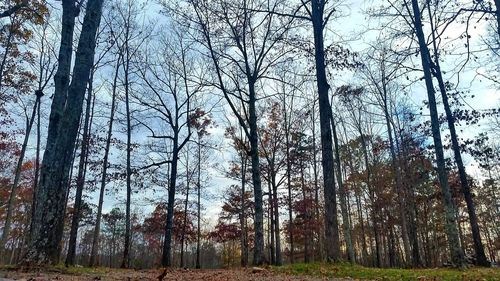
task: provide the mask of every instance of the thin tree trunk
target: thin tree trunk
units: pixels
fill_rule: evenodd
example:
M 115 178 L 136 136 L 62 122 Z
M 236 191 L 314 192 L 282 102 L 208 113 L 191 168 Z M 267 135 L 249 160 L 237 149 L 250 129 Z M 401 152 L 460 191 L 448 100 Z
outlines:
M 41 118 L 40 113 L 41 99 L 38 99 L 37 118 L 37 136 L 36 145 L 35 164 L 34 179 L 33 183 L 32 198 L 31 208 L 30 225 L 30 229 L 28 234 L 27 245 L 29 242 L 31 230 L 33 227 L 33 220 L 36 202 L 36 198 L 35 195 L 37 191 L 38 187 L 38 183 L 40 168 L 40 153 L 41 139 L 40 141 L 41 135 L 41 123 L 40 125 Z M 43 92 L 41 91 L 37 93 L 41 96 L 43 96 Z
M 100 235 L 100 228 L 104 198 L 105 189 L 107 177 L 107 172 L 109 161 L 109 154 L 111 142 L 113 128 L 114 118 L 116 106 L 116 94 L 118 77 L 120 62 L 120 57 L 119 57 L 116 64 L 115 69 L 112 88 L 112 94 L 111 109 L 110 113 L 109 122 L 105 147 L 103 159 L 103 165 L 100 186 L 99 198 L 96 219 L 96 223 L 93 234 L 93 239 L 89 264 L 90 267 L 97 265 L 99 263 L 98 259 L 98 255 Z
M 313 102 L 313 107 L 311 112 L 312 126 L 312 134 L 313 156 L 313 174 L 314 180 L 315 202 L 315 214 L 317 222 L 320 222 L 321 215 L 320 211 L 319 186 L 317 158 L 317 154 L 316 129 L 315 110 L 314 106 L 315 102 Z M 323 236 L 322 225 L 320 224 L 318 228 L 318 241 L 317 252 L 320 261 L 324 259 L 323 242 Z
M 270 261 L 271 265 L 275 265 L 276 261 L 275 246 L 275 230 L 274 211 L 273 194 L 271 184 L 271 175 L 267 175 L 269 176 L 268 183 L 268 191 L 269 199 L 268 197 L 269 209 L 268 215 L 269 227 L 268 233 L 269 237 L 270 259 Z
M 197 153 L 198 153 L 197 182 L 197 234 L 196 255 L 196 259 L 195 268 L 200 269 L 201 267 L 200 253 L 201 243 L 201 144 L 201 139 L 199 136 L 198 141 L 198 149 Z
M 80 220 L 83 190 L 85 182 L 84 170 L 85 168 L 88 151 L 89 139 L 90 132 L 89 131 L 89 125 L 91 116 L 91 102 L 93 94 L 93 79 L 95 68 L 91 72 L 88 85 L 86 107 L 86 111 L 84 121 L 83 132 L 78 171 L 76 186 L 76 192 L 70 233 L 67 257 L 65 263 L 66 266 L 73 265 L 75 264 L 76 248 L 78 229 Z
M 338 139 L 336 130 L 336 126 L 332 114 L 331 119 L 332 132 L 334 140 L 335 156 L 336 167 L 337 177 L 337 182 L 339 187 L 339 191 L 341 210 L 343 223 L 343 227 L 344 237 L 346 244 L 348 256 L 348 260 L 353 263 L 355 262 L 355 257 L 351 235 L 351 227 L 349 221 L 347 209 L 347 204 L 346 199 L 347 195 L 342 181 L 342 177 L 341 162 L 339 148 Z
M 412 0 L 413 17 L 415 22 L 414 26 L 420 49 L 420 53 L 428 97 L 428 104 L 431 117 L 431 121 L 432 131 L 436 156 L 437 170 L 439 180 L 445 209 L 445 228 L 448 240 L 449 248 L 451 255 L 451 260 L 454 266 L 460 267 L 464 265 L 464 255 L 459 242 L 458 232 L 455 214 L 455 205 L 453 201 L 449 187 L 448 178 L 446 168 L 440 129 L 439 118 L 436 103 L 435 93 L 431 71 L 432 60 L 426 42 L 425 36 L 423 30 L 420 10 L 419 5 L 417 0 Z
M 288 202 L 288 217 L 289 223 L 288 228 L 290 243 L 290 261 L 293 265 L 294 261 L 294 254 L 295 256 L 294 247 L 294 226 L 293 221 L 292 198 L 291 175 L 291 168 L 292 162 L 291 164 L 290 149 L 290 123 L 287 117 L 287 110 L 284 104 L 285 137 L 286 153 L 286 174 L 287 178 Z M 284 102 L 285 104 L 285 97 Z
M 417 208 L 415 202 L 415 188 L 411 182 L 408 182 L 405 190 L 407 193 L 407 207 L 408 220 L 410 223 L 408 230 L 409 237 L 412 247 L 412 267 L 422 267 L 422 262 L 419 251 L 418 231 Z M 403 162 L 403 166 L 406 171 L 409 171 L 408 162 L 406 159 L 410 159 L 408 157 L 407 149 L 403 146 L 401 150 L 403 158 L 398 162 Z M 395 144 L 396 148 L 401 146 L 398 141 L 397 132 L 395 126 L 392 126 L 394 133 L 394 141 L 393 145 Z M 402 180 L 401 184 L 404 185 L 405 184 Z M 403 138 L 401 135 L 401 139 Z M 403 142 L 403 140 L 400 141 Z M 401 177 L 401 171 L 400 174 Z
M 22 166 L 29 138 L 31 131 L 36 115 L 37 110 L 40 102 L 41 95 L 37 94 L 30 118 L 27 120 L 25 133 L 24 138 L 19 157 L 16 167 L 15 172 L 14 181 L 11 187 L 7 206 L 7 210 L 3 229 L 2 234 L 0 241 L 0 256 L 3 256 L 3 253 L 10 231 L 13 210 L 15 206 L 16 193 L 19 182 L 21 178 Z
M 189 154 L 187 154 L 186 161 L 186 195 L 184 205 L 184 213 L 182 230 L 181 237 L 181 243 L 180 264 L 180 268 L 184 268 L 185 264 L 184 257 L 184 252 L 185 234 L 187 221 L 189 196 L 190 185 L 189 164 Z
M 246 225 L 245 203 L 246 191 L 246 181 L 247 161 L 247 157 L 245 153 L 240 154 L 242 162 L 241 169 L 241 195 L 240 226 L 242 234 L 240 243 L 242 251 L 241 260 L 241 266 L 245 268 L 248 264 L 249 253 L 248 246 L 248 233 Z
M 436 58 L 433 65 L 434 71 L 434 75 L 437 79 L 446 115 L 455 161 L 458 169 L 462 192 L 464 196 L 469 217 L 469 221 L 471 229 L 476 257 L 476 264 L 480 266 L 490 266 L 485 254 L 483 244 L 481 240 L 480 230 L 476 213 L 472 194 L 461 154 L 455 126 L 455 118 L 451 110 L 448 99 L 447 93 L 439 63 L 438 58 Z M 437 51 L 435 47 L 434 54 L 437 57 Z
M 275 261 L 275 265 L 281 266 L 282 264 L 281 242 L 280 235 L 279 211 L 278 200 L 278 195 L 276 179 L 276 175 L 273 171 L 273 173 L 271 177 L 271 183 L 273 190 L 272 189 L 273 198 L 274 224 L 275 224 L 274 228 L 275 234 L 275 252 L 276 250 L 275 256 L 276 254 Z
M 132 151 L 131 142 L 131 117 L 129 95 L 130 86 L 129 83 L 129 70 L 130 62 L 128 40 L 129 29 L 129 25 L 127 23 L 126 29 L 125 54 L 124 60 L 125 92 L 126 122 L 127 129 L 126 158 L 126 204 L 125 227 L 124 247 L 123 258 L 121 268 L 128 268 L 130 260 L 130 254 L 131 224 L 131 192 L 132 194 L 131 185 L 131 177 L 132 173 L 131 166 L 131 149 Z

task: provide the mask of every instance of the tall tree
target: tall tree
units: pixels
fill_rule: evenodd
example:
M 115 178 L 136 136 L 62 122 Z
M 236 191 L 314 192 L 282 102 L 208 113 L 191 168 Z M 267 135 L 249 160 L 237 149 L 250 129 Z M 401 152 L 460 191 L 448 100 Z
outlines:
M 167 220 L 165 227 L 165 238 L 163 246 L 162 261 L 162 266 L 172 266 L 172 243 L 175 195 L 177 187 L 178 162 L 181 151 L 191 138 L 191 115 L 195 110 L 192 105 L 193 99 L 203 88 L 203 84 L 195 79 L 200 75 L 195 67 L 196 58 L 187 38 L 181 29 L 175 29 L 171 32 L 176 35 L 171 39 L 162 38 L 158 47 L 160 51 L 155 54 L 171 54 L 165 57 L 156 57 L 152 56 L 144 61 L 140 70 L 145 88 L 149 90 L 151 96 L 139 98 L 139 103 L 152 113 L 149 118 L 146 118 L 147 122 L 141 121 L 146 130 L 151 133 L 151 138 L 169 144 L 171 153 L 169 159 L 159 161 L 155 161 L 144 168 L 159 167 L 165 164 L 169 164 L 170 172 L 168 184 Z M 151 126 L 150 122 L 160 122 L 166 130 L 161 131 Z
M 110 111 L 109 122 L 106 139 L 103 158 L 102 167 L 102 174 L 101 174 L 98 204 L 95 227 L 94 229 L 93 236 L 89 265 L 91 266 L 98 265 L 98 253 L 100 238 L 101 224 L 102 214 L 102 210 L 104 202 L 104 195 L 106 188 L 106 184 L 108 177 L 109 155 L 111 144 L 113 132 L 113 124 L 115 120 L 116 104 L 118 80 L 119 73 L 121 62 L 121 52 L 118 52 L 118 56 L 115 67 L 114 72 L 112 85 L 111 92 L 111 106 Z
M 256 0 L 235 2 L 225 1 L 218 3 L 211 3 L 207 1 L 190 1 L 196 13 L 196 22 L 199 27 L 203 43 L 214 66 L 218 89 L 222 92 L 228 104 L 250 142 L 250 148 L 249 155 L 251 160 L 255 205 L 255 239 L 253 264 L 259 265 L 265 262 L 264 249 L 263 210 L 260 161 L 258 152 L 259 146 L 257 119 L 257 105 L 259 86 L 268 73 L 269 68 L 277 63 L 285 54 L 276 50 L 289 29 L 292 20 L 281 21 L 274 13 L 260 14 L 257 10 L 270 10 L 277 11 L 283 7 L 276 2 L 268 2 Z M 220 36 L 218 32 L 222 32 L 227 36 Z M 237 109 L 241 107 L 243 114 Z M 229 67 L 223 66 L 229 63 Z
M 448 96 L 448 91 L 450 87 L 446 88 L 446 83 L 443 77 L 443 73 L 440 62 L 441 56 L 438 39 L 439 39 L 439 31 L 437 25 L 439 20 L 428 1 L 426 6 L 428 14 L 432 43 L 432 61 L 429 62 L 432 74 L 436 78 L 441 95 L 447 123 L 450 134 L 451 144 L 460 179 L 461 189 L 465 199 L 472 233 L 477 264 L 483 266 L 488 266 L 489 264 L 485 254 L 477 218 L 475 205 L 472 196 L 469 183 L 462 158 L 461 150 L 455 125 L 456 119 L 451 108 Z M 433 5 L 434 9 L 446 9 L 442 7 L 437 4 Z M 498 0 L 496 2 L 498 5 Z
M 85 179 L 88 161 L 89 152 L 91 149 L 91 145 L 90 138 L 92 133 L 91 131 L 93 115 L 93 111 L 95 104 L 94 81 L 95 74 L 101 64 L 103 59 L 110 48 L 107 45 L 100 53 L 90 72 L 89 82 L 87 88 L 86 107 L 83 121 L 82 138 L 80 148 L 80 157 L 78 165 L 78 170 L 76 182 L 76 190 L 70 234 L 68 246 L 68 253 L 65 262 L 66 265 L 74 265 L 76 256 L 76 245 L 79 225 L 81 218 L 81 209 L 84 204 L 82 199 L 85 183 Z M 100 32 L 97 37 L 101 34 Z
M 197 147 L 197 151 L 196 155 L 197 159 L 196 174 L 197 202 L 197 222 L 196 255 L 195 268 L 201 268 L 201 199 L 202 171 L 201 173 L 203 162 L 203 156 L 202 149 L 207 146 L 207 142 L 206 138 L 210 135 L 208 129 L 214 126 L 214 122 L 209 113 L 200 108 L 197 108 L 190 118 L 191 126 L 196 132 L 197 138 L 195 142 Z
M 445 163 L 441 134 L 434 87 L 432 79 L 432 68 L 433 62 L 425 37 L 422 25 L 422 16 L 418 0 L 412 0 L 411 4 L 405 1 L 404 4 L 410 11 L 410 4 L 413 18 L 414 30 L 418 42 L 421 60 L 427 92 L 429 110 L 431 117 L 432 132 L 436 157 L 437 171 L 445 209 L 445 227 L 452 261 L 454 265 L 460 267 L 464 265 L 464 254 L 459 242 L 458 229 L 455 214 L 455 205 L 452 199 L 451 195 Z
M 63 4 L 63 20 L 58 69 L 55 76 L 55 89 L 49 123 L 49 130 L 40 175 L 40 182 L 36 195 L 36 202 L 30 241 L 30 249 L 26 255 L 24 262 L 28 264 L 44 264 L 49 263 L 54 264 L 59 261 L 59 251 L 64 222 L 65 198 L 68 191 L 67 187 L 69 171 L 78 130 L 84 96 L 90 73 L 93 63 L 97 29 L 100 23 L 103 0 L 89 0 L 87 6 L 76 54 L 71 83 L 69 84 L 69 71 L 71 62 L 73 30 L 78 8 L 75 1 L 65 0 Z

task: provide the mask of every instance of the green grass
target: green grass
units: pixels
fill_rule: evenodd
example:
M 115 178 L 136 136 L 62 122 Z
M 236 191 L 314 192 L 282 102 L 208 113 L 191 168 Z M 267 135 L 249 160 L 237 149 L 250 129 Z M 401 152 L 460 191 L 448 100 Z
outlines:
M 386 281 L 408 281 L 412 280 L 425 281 L 500 281 L 500 269 L 496 268 L 471 268 L 462 270 L 445 268 L 429 269 L 400 269 L 372 268 L 344 263 L 331 264 L 319 263 L 312 263 L 308 264 L 299 264 L 287 265 L 280 267 L 272 267 L 273 271 L 295 275 L 305 275 L 321 277 L 332 277 L 362 279 Z

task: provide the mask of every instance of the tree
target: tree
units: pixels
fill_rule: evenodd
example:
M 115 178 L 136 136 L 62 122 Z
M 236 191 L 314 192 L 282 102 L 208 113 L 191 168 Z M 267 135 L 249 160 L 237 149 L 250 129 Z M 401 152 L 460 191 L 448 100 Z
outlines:
M 107 172 L 109 164 L 109 155 L 112 138 L 113 130 L 113 124 L 115 120 L 118 77 L 121 63 L 121 53 L 119 52 L 114 71 L 111 93 L 111 104 L 109 122 L 106 139 L 103 158 L 102 167 L 102 173 L 100 183 L 98 206 L 97 211 L 96 218 L 96 222 L 94 230 L 89 264 L 91 267 L 99 263 L 98 258 L 98 252 L 99 246 L 101 225 L 102 211 L 104 200 L 104 195 L 106 187 L 108 176 Z
M 152 139 L 163 141 L 163 146 L 166 139 L 171 148 L 171 156 L 168 160 L 155 161 L 143 168 L 159 167 L 168 163 L 170 167 L 167 210 L 167 221 L 165 227 L 165 238 L 163 247 L 162 266 L 172 266 L 171 248 L 175 197 L 177 185 L 178 161 L 181 151 L 192 137 L 190 116 L 195 111 L 191 104 L 195 95 L 201 91 L 203 85 L 191 78 L 198 75 L 195 65 L 196 58 L 186 38 L 180 29 L 173 31 L 176 37 L 171 40 L 163 37 L 158 47 L 161 51 L 156 54 L 170 53 L 170 56 L 145 58 L 142 65 L 141 76 L 146 88 L 152 93 L 146 99 L 145 95 L 139 99 L 140 104 L 153 114 L 149 119 L 153 122 L 159 122 L 167 126 L 167 131 L 159 131 L 151 126 L 146 122 L 140 122 L 151 134 Z
M 30 241 L 30 249 L 25 258 L 25 264 L 56 264 L 59 259 L 59 247 L 62 234 L 66 194 L 70 164 L 75 144 L 82 107 L 83 100 L 91 68 L 93 64 L 96 33 L 100 22 L 103 0 L 90 0 L 87 5 L 77 50 L 71 83 L 69 85 L 69 69 L 71 64 L 72 42 L 76 11 L 75 1 L 65 0 L 63 4 L 63 19 L 61 43 L 59 54 L 58 70 L 55 75 L 55 89 L 49 124 L 49 130 L 40 177 L 40 182 L 36 195 L 36 202 Z
M 418 41 L 422 66 L 424 73 L 424 77 L 427 91 L 429 111 L 431 116 L 431 120 L 432 132 L 436 157 L 437 170 L 445 208 L 446 232 L 447 234 L 451 259 L 454 265 L 460 267 L 464 264 L 464 255 L 459 243 L 458 231 L 456 223 L 455 211 L 455 207 L 451 197 L 445 163 L 444 155 L 437 110 L 434 86 L 432 79 L 432 59 L 425 39 L 425 35 L 422 26 L 422 16 L 420 10 L 418 0 L 411 0 L 411 7 L 413 14 L 414 31 Z M 409 3 L 405 1 L 405 6 L 409 7 Z
M 474 243 L 477 264 L 483 266 L 488 266 L 489 262 L 487 261 L 482 242 L 474 203 L 470 189 L 464 164 L 462 158 L 461 151 L 455 126 L 456 121 L 448 100 L 448 92 L 450 89 L 450 83 L 445 83 L 440 64 L 440 56 L 438 38 L 438 30 L 436 29 L 437 19 L 435 20 L 429 5 L 427 8 L 431 31 L 433 53 L 431 57 L 430 66 L 432 74 L 437 80 L 442 99 L 451 140 L 452 148 L 460 179 L 462 192 L 466 202 Z M 500 2 L 497 0 L 495 4 L 499 4 Z M 442 8 L 438 6 L 437 8 Z
M 196 250 L 196 262 L 195 267 L 199 269 L 201 266 L 201 261 L 200 257 L 201 251 L 201 189 L 202 181 L 201 174 L 203 157 L 202 152 L 202 148 L 206 147 L 207 143 L 206 139 L 210 134 L 208 130 L 209 129 L 214 126 L 214 122 L 209 113 L 199 108 L 197 108 L 190 118 L 191 126 L 196 132 L 197 140 L 195 141 L 197 148 L 197 173 L 196 177 L 197 199 L 197 227 Z
M 80 157 L 78 165 L 78 172 L 76 182 L 76 190 L 74 208 L 72 219 L 70 235 L 68 247 L 68 253 L 65 262 L 66 266 L 70 265 L 74 265 L 76 253 L 76 244 L 80 219 L 80 210 L 83 203 L 82 199 L 88 160 L 89 152 L 91 148 L 90 138 L 92 133 L 91 130 L 93 115 L 93 111 L 95 104 L 94 81 L 94 77 L 97 70 L 103 63 L 102 61 L 109 50 L 110 50 L 111 46 L 106 46 L 100 53 L 90 72 L 89 81 L 87 89 L 86 105 L 85 114 L 83 122 L 81 146 L 80 149 Z M 98 39 L 102 33 L 102 32 L 96 35 Z
M 260 140 L 261 154 L 265 160 L 262 170 L 268 175 L 264 177 L 270 185 L 271 189 L 269 195 L 270 199 L 271 219 L 271 229 L 274 229 L 274 233 L 271 233 L 271 239 L 276 241 L 270 246 L 275 249 L 275 256 L 271 256 L 271 261 L 276 265 L 282 265 L 281 240 L 281 236 L 279 214 L 279 206 L 278 189 L 285 181 L 285 174 L 280 173 L 282 169 L 286 166 L 284 151 L 284 131 L 282 127 L 283 123 L 280 104 L 276 102 L 272 104 L 268 112 L 265 116 L 267 123 L 260 128 Z
M 0 65 L 0 99 L 3 103 L 0 107 L 0 115 L 3 115 L 4 111 L 3 107 L 9 100 L 18 101 L 17 95 L 30 92 L 32 87 L 31 83 L 35 81 L 35 74 L 25 69 L 22 65 L 22 61 L 34 62 L 34 55 L 29 51 L 22 51 L 20 47 L 28 44 L 34 39 L 33 32 L 28 26 L 29 22 L 35 25 L 45 25 L 47 14 L 47 8 L 43 3 L 37 2 L 33 3 L 33 11 L 22 13 L 21 9 L 26 8 L 28 2 L 24 1 L 8 8 L 0 14 L 0 18 L 9 16 L 10 24 L 3 26 L 0 37 L 4 48 L 4 53 Z M 7 212 L 4 227 L 0 241 L 0 255 L 2 255 L 10 230 L 17 189 L 21 176 L 21 171 L 32 127 L 38 110 L 40 105 L 40 100 L 43 95 L 43 90 L 51 77 L 53 68 L 48 68 L 44 65 L 45 59 L 48 55 L 42 42 L 39 58 L 40 60 L 38 72 L 38 88 L 35 92 L 35 99 L 31 113 L 29 118 L 26 113 L 26 125 L 23 142 L 17 164 L 14 170 L 14 180 L 11 187 L 7 207 Z M 9 94 L 9 90 L 13 90 L 14 95 Z M 43 76 L 46 70 L 47 75 Z
M 189 1 L 195 12 L 195 20 L 200 32 L 202 44 L 206 47 L 214 68 L 217 82 L 217 87 L 222 93 L 225 99 L 238 121 L 250 143 L 249 155 L 251 160 L 255 205 L 255 242 L 253 263 L 257 265 L 264 263 L 263 205 L 259 153 L 259 145 L 257 119 L 257 96 L 259 83 L 265 79 L 269 69 L 286 54 L 277 50 L 279 46 L 290 27 L 291 20 L 280 21 L 278 17 L 273 13 L 262 15 L 256 11 L 265 9 L 277 11 L 283 7 L 279 2 L 248 1 L 211 3 L 204 1 Z M 220 31 L 227 36 L 219 36 Z M 229 67 L 223 67 L 227 63 Z

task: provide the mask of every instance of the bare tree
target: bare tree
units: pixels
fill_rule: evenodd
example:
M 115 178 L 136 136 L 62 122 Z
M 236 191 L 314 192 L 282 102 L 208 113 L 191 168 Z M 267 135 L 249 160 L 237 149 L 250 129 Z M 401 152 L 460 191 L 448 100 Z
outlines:
M 30 249 L 26 255 L 24 262 L 28 264 L 44 264 L 49 263 L 54 264 L 59 261 L 60 245 L 64 223 L 65 201 L 67 189 L 69 171 L 78 130 L 84 96 L 94 58 L 95 39 L 101 16 L 103 0 L 90 0 L 87 4 L 84 20 L 76 54 L 71 83 L 69 85 L 69 72 L 72 54 L 72 42 L 75 18 L 78 8 L 75 1 L 65 0 L 63 4 L 63 19 L 61 43 L 58 64 L 58 70 L 55 75 L 55 91 L 51 111 L 46 149 L 44 154 L 40 178 L 40 182 L 36 195 L 36 202 L 30 241 Z
M 177 186 L 178 162 L 180 153 L 191 138 L 191 122 L 190 117 L 194 110 L 191 104 L 193 97 L 201 91 L 203 85 L 193 80 L 196 75 L 196 69 L 191 47 L 188 40 L 182 30 L 173 30 L 175 37 L 170 40 L 166 38 L 161 38 L 158 54 L 171 54 L 167 56 L 144 56 L 140 71 L 142 80 L 150 93 L 138 99 L 140 104 L 154 115 L 140 123 L 151 133 L 152 138 L 171 145 L 171 154 L 168 159 L 159 161 L 154 159 L 152 163 L 143 168 L 159 167 L 165 164 L 170 164 L 167 210 L 167 219 L 165 227 L 165 239 L 163 245 L 162 266 L 172 266 L 172 237 L 175 196 Z M 161 124 L 162 132 L 150 125 L 153 121 Z
M 422 26 L 422 16 L 418 0 L 412 0 L 411 4 L 405 1 L 405 6 L 409 11 L 411 6 L 415 35 L 418 42 L 428 97 L 428 104 L 431 117 L 432 132 L 436 156 L 437 170 L 445 208 L 446 231 L 451 255 L 451 259 L 454 265 L 460 267 L 464 264 L 464 254 L 459 242 L 458 230 L 455 213 L 455 205 L 452 199 L 448 181 L 448 177 L 445 165 L 445 161 L 441 136 L 439 120 L 436 102 L 434 85 L 432 79 L 432 69 L 433 61 L 427 44 L 425 35 Z
M 255 242 L 253 263 L 260 266 L 264 261 L 263 210 L 259 147 L 257 120 L 257 95 L 259 90 L 258 85 L 267 77 L 269 68 L 277 63 L 284 54 L 278 50 L 279 43 L 283 41 L 292 21 L 290 19 L 282 20 L 273 13 L 261 14 L 257 10 L 270 10 L 277 11 L 283 8 L 276 2 L 269 2 L 254 0 L 248 1 L 210 3 L 206 1 L 190 1 L 196 13 L 195 19 L 202 37 L 201 41 L 207 49 L 217 77 L 216 87 L 222 92 L 228 104 L 250 142 L 250 149 L 248 153 L 251 159 L 255 204 Z M 237 108 L 243 108 L 243 115 Z

